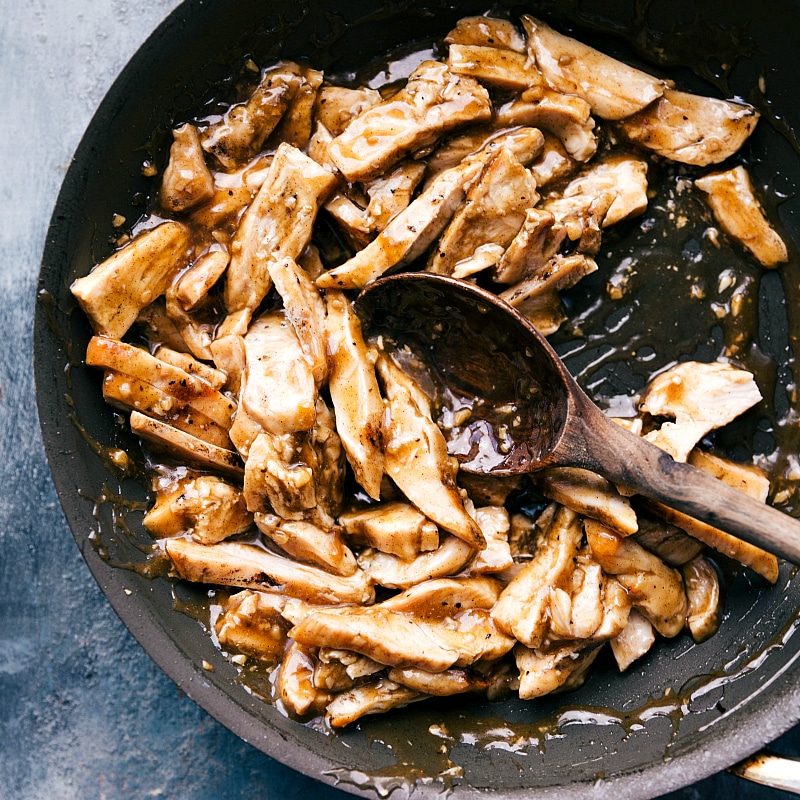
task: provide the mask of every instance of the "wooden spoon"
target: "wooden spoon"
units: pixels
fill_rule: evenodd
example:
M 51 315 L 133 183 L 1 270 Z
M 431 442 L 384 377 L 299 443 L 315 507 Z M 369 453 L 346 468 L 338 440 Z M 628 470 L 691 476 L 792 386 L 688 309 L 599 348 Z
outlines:
M 695 467 L 674 460 L 668 453 L 610 421 L 581 389 L 550 345 L 531 323 L 497 296 L 464 281 L 428 273 L 403 273 L 380 279 L 367 287 L 356 300 L 356 309 L 368 334 L 383 337 L 384 344 L 408 363 L 421 361 L 444 402 L 446 417 L 455 422 L 448 446 L 466 471 L 498 475 L 520 474 L 552 466 L 574 466 L 600 473 L 612 482 L 800 564 L 800 521 L 753 499 Z

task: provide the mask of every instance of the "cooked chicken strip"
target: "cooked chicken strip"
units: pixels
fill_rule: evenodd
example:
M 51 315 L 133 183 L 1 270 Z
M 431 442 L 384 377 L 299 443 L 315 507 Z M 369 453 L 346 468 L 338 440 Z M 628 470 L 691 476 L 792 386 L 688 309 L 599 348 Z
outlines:
M 199 306 L 228 267 L 231 255 L 220 245 L 214 245 L 206 252 L 202 254 L 178 279 L 175 283 L 175 297 L 180 304 L 184 311 L 192 311 Z
M 458 263 L 470 257 L 478 247 L 488 244 L 499 245 L 501 254 L 517 234 L 525 220 L 526 211 L 537 203 L 539 198 L 533 178 L 521 163 L 503 146 L 489 157 L 477 179 L 467 191 L 465 201 L 445 230 L 436 248 L 432 251 L 428 261 L 428 270 L 435 273 L 460 276 Z
M 693 538 L 677 527 L 647 514 L 642 514 L 638 516 L 639 529 L 635 535 L 635 540 L 646 549 L 653 553 L 670 566 L 679 568 L 700 553 L 703 547 L 701 542 Z
M 572 198 L 562 198 L 553 201 L 550 207 L 556 216 L 558 223 L 564 227 L 568 239 L 575 243 L 574 248 L 576 253 L 592 256 L 598 252 L 602 243 L 602 229 L 609 211 L 617 199 L 613 191 L 601 191 L 598 195 Z M 557 207 L 559 202 L 564 204 L 561 208 Z
M 349 88 L 338 86 L 328 85 L 320 88 L 316 102 L 315 117 L 334 137 L 342 133 L 352 119 L 381 102 L 382 98 L 378 91 L 369 87 Z
M 335 176 L 296 148 L 284 143 L 278 147 L 267 176 L 256 197 L 245 213 L 230 247 L 231 261 L 228 268 L 225 289 L 225 304 L 229 313 L 220 330 L 219 336 L 233 333 L 244 334 L 253 313 L 266 295 L 270 287 L 269 262 L 288 257 L 297 259 L 308 244 L 317 212 L 337 182 Z
M 276 603 L 274 597 L 263 593 L 244 590 L 233 595 L 224 603 L 222 612 L 213 624 L 221 647 L 227 650 L 232 649 L 247 654 L 267 663 L 276 663 L 282 659 L 288 639 L 287 634 L 289 626 L 281 614 L 282 602 Z
M 705 166 L 719 163 L 738 152 L 755 127 L 760 115 L 754 107 L 744 103 L 717 99 L 666 88 L 661 98 L 632 116 L 619 122 L 617 129 L 630 141 L 667 159 L 697 166 Z
M 389 610 L 379 605 L 366 608 L 321 609 L 308 615 L 289 632 L 292 639 L 308 646 L 330 647 L 355 651 L 387 666 L 414 667 L 433 672 L 440 672 L 452 666 L 468 666 L 483 658 L 496 659 L 510 651 L 515 642 L 495 628 L 488 611 L 480 609 L 468 609 L 442 621 L 425 621 L 412 614 Z
M 192 408 L 183 402 L 146 382 L 137 380 L 109 369 L 104 373 L 102 388 L 104 401 L 124 411 L 138 411 L 145 415 L 166 423 L 211 445 L 229 450 L 233 449 L 227 428 L 216 423 L 206 415 Z
M 319 689 L 336 695 L 350 691 L 357 687 L 365 686 L 365 680 L 355 680 L 349 677 L 344 665 L 336 661 L 326 664 L 317 659 L 313 680 L 315 686 Z M 357 656 L 365 662 L 375 663 L 375 672 L 385 672 L 385 667 L 361 656 Z
M 257 435 L 250 446 L 245 465 L 243 494 L 249 511 L 268 512 L 273 510 L 284 519 L 302 520 L 308 511 L 316 506 L 316 495 L 313 468 L 308 450 L 310 446 L 305 437 L 289 433 L 279 434 L 264 432 Z
M 336 695 L 326 708 L 325 716 L 333 728 L 343 728 L 365 715 L 384 712 L 396 708 L 401 708 L 412 702 L 425 699 L 425 695 L 398 684 L 384 677 L 375 682 L 363 685 L 342 694 Z
M 316 688 L 325 692 L 336 693 L 348 691 L 355 687 L 356 681 L 347 674 L 346 666 L 335 660 L 325 663 L 318 657 L 314 668 L 313 683 Z M 357 657 L 375 665 L 375 673 L 384 670 L 384 666 L 358 655 Z
M 636 532 L 638 528 L 637 517 L 627 498 L 621 496 L 611 483 L 597 474 L 581 469 L 565 467 L 554 467 L 535 474 L 533 478 L 537 486 L 546 497 L 570 508 L 577 513 L 594 518 L 613 528 L 623 535 L 629 535 Z
M 153 536 L 161 538 L 189 533 L 195 541 L 205 544 L 212 544 L 248 530 L 253 525 L 253 516 L 247 510 L 240 490 L 218 477 L 205 475 L 185 478 L 157 491 L 156 502 L 143 518 L 143 525 Z
M 262 177 L 264 164 L 272 161 L 271 155 L 257 158 L 254 163 L 232 173 L 222 172 L 214 172 L 214 193 L 209 201 L 192 209 L 190 218 L 193 223 L 202 228 L 217 231 L 217 237 L 221 238 L 226 247 L 236 230 L 240 215 L 252 202 L 264 182 Z M 251 184 L 250 176 L 256 176 Z
M 560 507 L 539 541 L 535 555 L 506 587 L 492 611 L 492 617 L 503 631 L 515 637 L 528 647 L 538 647 L 544 638 L 549 621 L 548 611 L 551 588 L 565 583 L 570 577 L 582 536 L 580 519 L 571 510 Z
M 313 564 L 338 575 L 347 576 L 354 575 L 358 569 L 355 557 L 344 541 L 341 532 L 335 529 L 325 530 L 315 524 L 304 521 L 287 521 L 273 514 L 259 512 L 255 514 L 255 522 L 260 531 L 283 550 L 300 561 Z
M 685 461 L 697 442 L 711 430 L 724 426 L 761 400 L 761 395 L 752 373 L 724 362 L 705 363 L 690 361 L 680 363 L 655 377 L 648 385 L 640 403 L 640 410 L 655 417 L 670 417 L 676 421 L 663 423 L 659 429 L 645 436 L 650 441 L 667 451 L 678 461 Z
M 246 460 L 249 455 L 250 450 L 257 437 L 262 434 L 267 433 L 261 425 L 255 418 L 248 414 L 245 408 L 239 407 L 236 413 L 235 419 L 230 431 L 230 438 L 239 454 Z M 284 436 L 291 438 L 292 434 L 269 434 L 277 437 Z M 238 337 L 226 336 L 221 341 L 226 341 Z
M 229 335 L 213 340 L 210 347 L 216 368 L 227 376 L 225 387 L 231 393 L 238 397 L 240 393 L 242 379 L 246 366 L 246 352 L 243 337 L 236 335 Z
M 512 514 L 510 520 L 509 545 L 512 555 L 519 563 L 535 553 L 538 539 L 549 525 L 555 512 L 557 504 L 551 503 L 535 520 L 523 512 Z
M 190 353 L 190 350 L 173 321 L 167 316 L 165 298 L 163 295 L 140 311 L 135 322 L 139 335 L 150 342 L 157 342 L 165 345 L 176 351 Z
M 514 307 L 524 307 L 534 298 L 574 286 L 580 279 L 597 270 L 597 264 L 593 259 L 580 253 L 576 253 L 566 256 L 559 254 L 550 259 L 545 266 L 536 273 L 501 293 L 500 297 Z
M 301 150 L 307 147 L 312 133 L 317 95 L 323 80 L 323 73 L 305 65 L 300 65 L 299 70 L 301 78 L 300 84 L 294 93 L 289 107 L 276 126 L 275 135 L 281 142 L 285 142 Z
M 485 539 L 477 523 L 466 511 L 455 480 L 459 463 L 447 453 L 447 446 L 443 435 L 430 416 L 430 409 L 419 401 L 419 390 L 413 383 L 386 355 L 379 357 L 377 366 L 388 404 L 384 430 L 385 471 L 410 501 L 424 514 L 443 529 L 459 537 L 473 548 L 482 549 L 485 545 Z
M 628 623 L 630 614 L 633 609 L 631 601 L 625 588 L 619 581 L 612 577 L 604 574 L 603 601 L 603 616 L 600 625 L 595 630 L 591 638 L 596 641 L 612 640 L 622 632 Z M 573 610 L 576 605 L 573 601 Z M 580 613 L 580 605 L 577 612 Z
M 241 168 L 230 173 L 218 171 L 213 173 L 214 181 L 214 193 L 210 200 L 192 211 L 192 221 L 208 230 L 213 230 L 225 235 L 228 240 L 235 232 L 239 216 L 252 201 L 265 181 L 273 155 L 264 155 L 254 159 Z
M 471 254 L 460 260 L 454 265 L 452 276 L 464 280 L 480 272 L 497 265 L 503 256 L 504 248 L 500 245 L 492 242 L 488 242 L 476 246 Z
M 641 417 L 614 417 L 610 417 L 611 421 L 628 431 L 637 435 L 642 435 L 643 423 Z
M 542 188 L 553 182 L 567 177 L 577 166 L 577 162 L 569 154 L 559 138 L 552 134 L 545 132 L 543 151 L 529 166 L 531 173 L 536 181 L 537 187 Z
M 338 169 L 329 155 L 329 147 L 334 137 L 331 133 L 321 122 L 317 122 L 307 149 L 308 156 L 321 166 L 335 175 L 339 175 Z M 345 193 L 357 187 L 352 186 L 348 187 L 341 176 L 337 181 L 334 190 L 330 193 L 329 198 L 324 205 L 325 209 L 334 202 L 337 197 L 348 197 Z M 362 209 L 353 204 L 355 209 Z
M 512 566 L 513 562 L 508 539 L 510 527 L 510 520 L 507 510 L 503 507 L 488 506 L 475 509 L 475 517 L 482 532 L 486 543 L 485 547 L 478 553 L 465 572 L 468 575 L 481 575 L 489 573 L 500 573 Z
M 222 473 L 238 479 L 242 478 L 242 464 L 239 455 L 234 451 L 216 446 L 163 422 L 146 416 L 136 411 L 132 411 L 130 417 L 131 431 L 148 442 L 153 448 L 180 462 Z
M 162 205 L 168 210 L 179 213 L 187 210 L 211 198 L 214 192 L 214 180 L 206 164 L 197 128 L 189 124 L 184 124 L 173 130 L 173 142 L 170 149 L 169 160 L 163 175 L 159 198 Z
M 426 168 L 424 163 L 405 160 L 384 175 L 374 179 L 366 184 L 365 189 L 370 201 L 366 209 L 367 222 L 370 233 L 382 231 L 390 221 L 407 207 L 417 186 L 422 178 Z
M 277 435 L 312 429 L 315 421 L 317 391 L 311 366 L 305 356 L 293 326 L 284 311 L 272 311 L 264 314 L 252 323 L 244 339 L 246 366 L 240 398 L 240 407 L 266 431 Z M 238 414 L 233 428 L 240 426 Z
M 382 445 L 382 421 L 384 406 L 375 374 L 375 366 L 362 336 L 360 322 L 343 292 L 330 290 L 326 293 L 327 315 L 327 338 L 329 365 L 329 389 L 336 416 L 337 429 L 348 460 L 358 482 L 373 499 L 379 499 L 381 481 L 384 471 L 384 459 Z
M 544 78 L 526 54 L 513 51 L 508 49 L 481 45 L 470 45 L 454 43 L 449 46 L 447 63 L 452 73 L 473 78 L 482 83 L 501 90 L 522 91 L 531 87 L 544 85 Z
M 537 208 L 528 208 L 522 226 L 507 247 L 493 273 L 493 279 L 500 283 L 513 284 L 541 271 L 545 266 L 558 252 L 567 234 L 567 229 L 561 224 L 556 224 L 555 218 L 550 212 Z
M 711 474 L 718 479 L 762 502 L 767 502 L 770 490 L 770 481 L 765 472 L 756 466 L 739 464 L 696 448 L 689 453 L 688 463 Z
M 584 682 L 587 671 L 600 651 L 600 646 L 587 647 L 569 643 L 554 649 L 544 650 L 530 649 L 519 643 L 513 650 L 519 672 L 519 697 L 524 700 L 534 699 L 554 692 L 576 688 Z
M 563 220 L 568 214 L 584 214 L 594 199 L 606 192 L 611 192 L 614 199 L 601 221 L 604 228 L 616 224 L 624 219 L 642 213 L 647 206 L 647 163 L 637 158 L 629 156 L 611 156 L 597 162 L 573 180 L 555 197 L 545 199 L 541 204 L 542 209 L 552 212 L 557 220 Z
M 470 672 L 474 680 L 485 683 L 486 698 L 491 701 L 507 699 L 513 693 L 517 693 L 519 686 L 519 676 L 515 662 L 508 658 L 492 663 L 480 662 L 471 668 Z
M 693 638 L 697 642 L 703 642 L 717 631 L 720 620 L 720 586 L 719 577 L 713 566 L 702 556 L 698 556 L 681 568 L 689 604 L 687 623 Z
M 586 162 L 596 153 L 598 145 L 594 121 L 591 116 L 591 106 L 579 97 L 537 87 L 529 92 L 523 92 L 521 96 L 504 104 L 497 109 L 495 115 L 495 123 L 500 127 L 509 127 L 520 125 L 536 127 L 549 132 L 560 140 L 569 156 L 579 162 Z
M 637 659 L 646 654 L 655 642 L 655 635 L 653 625 L 635 608 L 631 610 L 627 625 L 619 635 L 610 641 L 610 645 L 619 670 L 624 671 Z
M 603 621 L 603 595 L 604 581 L 600 566 L 590 560 L 584 559 L 577 563 L 572 573 L 570 584 L 565 588 L 551 587 L 549 601 L 550 623 L 548 639 L 555 640 L 588 640 Z
M 366 209 L 357 203 L 342 191 L 334 194 L 326 203 L 324 208 L 335 221 L 340 232 L 351 249 L 357 252 L 367 246 L 373 237 L 369 218 Z
M 526 47 L 525 40 L 515 25 L 507 20 L 483 16 L 463 17 L 458 21 L 455 28 L 448 33 L 444 41 L 448 44 L 476 45 L 503 48 L 519 53 L 526 53 Z
M 693 538 L 751 569 L 773 584 L 777 581 L 779 573 L 778 562 L 774 555 L 709 525 L 661 505 L 651 504 L 653 511 L 664 518 L 666 522 L 683 530 Z
M 342 513 L 338 520 L 351 540 L 358 544 L 374 548 L 383 552 L 395 555 L 404 560 L 413 560 L 419 553 L 435 550 L 439 544 L 439 533 L 436 525 L 410 504 L 398 502 L 393 502 Z
M 664 82 L 560 33 L 530 15 L 524 15 L 522 20 L 528 39 L 528 50 L 551 87 L 566 94 L 577 95 L 590 103 L 593 112 L 603 119 L 617 120 L 626 118 L 648 105 L 663 94 L 665 87 Z
M 316 601 L 312 603 L 293 597 L 278 593 L 273 594 L 266 590 L 259 592 L 279 607 L 282 618 L 292 625 L 296 624 L 302 620 L 306 615 L 313 612 L 319 606 L 320 602 L 324 605 L 324 601 Z
M 432 672 L 410 667 L 406 668 L 391 668 L 386 675 L 389 679 L 410 689 L 432 696 L 449 696 L 474 691 L 480 691 L 486 688 L 486 681 L 475 677 L 465 669 L 453 668 L 439 672 Z
M 330 703 L 331 695 L 316 688 L 313 679 L 316 660 L 310 650 L 293 641 L 285 654 L 279 673 L 276 686 L 278 695 L 283 704 L 290 713 L 301 717 L 309 713 L 319 713 Z
M 549 603 L 550 625 L 547 638 L 552 643 L 560 640 L 577 641 L 584 643 L 604 641 L 618 636 L 627 624 L 631 607 L 631 603 L 625 590 L 619 582 L 603 574 L 600 566 L 586 553 L 581 553 L 577 558 L 570 582 L 563 587 L 551 587 Z
M 236 408 L 234 401 L 222 394 L 211 384 L 202 378 L 150 355 L 146 350 L 117 340 L 96 336 L 91 339 L 87 348 L 86 365 L 109 369 L 137 380 L 150 384 L 166 394 L 176 399 L 179 403 L 200 411 L 217 424 L 227 429 L 231 424 L 231 416 Z
M 695 180 L 695 186 L 706 193 L 708 202 L 716 219 L 725 231 L 749 250 L 762 266 L 773 267 L 788 260 L 788 252 L 785 243 L 771 225 L 755 195 L 749 175 L 745 167 L 741 165 L 725 171 L 711 174 Z
M 345 473 L 345 455 L 341 439 L 338 433 L 335 417 L 322 398 L 318 397 L 317 401 L 315 426 L 310 434 L 311 453 L 313 457 L 312 465 L 315 483 L 316 509 L 314 519 L 327 528 L 332 526 L 335 518 L 341 511 L 344 493 Z
M 532 322 L 542 335 L 548 336 L 557 331 L 567 318 L 563 303 L 556 289 L 551 289 L 539 294 L 535 294 L 526 299 L 521 301 L 515 306 L 518 312 Z
M 672 637 L 680 633 L 685 624 L 688 604 L 681 575 L 645 549 L 630 537 L 624 538 L 595 520 L 587 519 L 584 525 L 589 545 L 593 556 L 606 574 L 613 575 L 625 588 L 633 605 L 643 613 L 663 636 Z
M 444 619 L 464 610 L 474 608 L 489 610 L 494 606 L 504 587 L 498 579 L 482 576 L 443 578 L 425 580 L 380 603 L 380 607 L 394 611 L 413 613 L 416 618 L 425 620 Z
M 125 335 L 141 311 L 165 292 L 173 276 L 190 261 L 189 234 L 183 225 L 170 220 L 145 231 L 93 269 L 89 274 L 74 281 L 69 288 L 88 317 L 96 334 L 118 339 Z
M 407 350 L 404 355 L 410 359 L 408 372 L 401 369 L 395 361 L 386 353 L 385 343 L 381 337 L 373 347 L 372 353 L 376 362 L 376 370 L 382 381 L 389 380 L 400 388 L 406 391 L 415 405 L 425 416 L 432 417 L 432 411 L 431 396 L 412 375 L 423 373 L 417 371 L 420 367 L 420 362 L 416 362 L 414 358 Z
M 180 577 L 195 582 L 235 586 L 285 594 L 312 604 L 373 603 L 375 597 L 374 588 L 364 572 L 359 570 L 352 576 L 344 577 L 273 554 L 258 546 L 233 542 L 223 542 L 213 545 L 202 545 L 186 539 L 169 539 L 165 545 L 165 550 Z
M 371 550 L 363 551 L 358 558 L 358 563 L 368 574 L 371 580 L 382 586 L 393 589 L 407 589 L 425 580 L 455 575 L 460 572 L 475 555 L 477 551 L 456 536 L 445 536 L 436 550 L 422 553 L 409 562 L 394 555 Z
M 329 155 L 345 177 L 350 181 L 368 180 L 381 174 L 408 154 L 431 144 L 448 131 L 461 125 L 489 120 L 492 112 L 490 99 L 486 90 L 472 78 L 459 76 L 451 72 L 445 64 L 433 61 L 424 61 L 409 77 L 407 84 L 389 99 L 365 111 L 351 121 L 342 133 L 333 140 L 329 147 Z
M 506 476 L 484 475 L 473 473 L 468 473 L 461 471 L 458 476 L 458 484 L 467 491 L 469 497 L 476 506 L 504 506 L 510 494 L 521 486 L 523 480 L 523 476 Z
M 321 386 L 327 379 L 326 309 L 325 304 L 312 280 L 291 256 L 268 263 L 269 275 L 283 301 L 286 315 L 292 324 L 304 355 L 309 363 L 317 386 Z
M 215 156 L 226 169 L 230 170 L 240 166 L 258 153 L 267 137 L 279 123 L 302 82 L 298 65 L 286 62 L 264 72 L 261 81 L 247 101 L 231 106 L 222 119 L 211 125 L 202 134 L 202 144 L 204 149 Z
M 351 247 L 357 251 L 366 247 L 374 236 L 385 228 L 391 220 L 406 209 L 410 203 L 414 192 L 426 171 L 426 166 L 424 162 L 405 159 L 384 174 L 371 180 L 363 185 L 365 197 L 358 197 L 352 187 L 336 194 L 326 203 L 325 209 L 335 220 Z
M 490 700 L 507 696 L 510 690 L 509 684 L 515 679 L 510 675 L 511 665 L 507 660 L 492 663 L 492 668 L 485 670 L 452 668 L 436 674 L 415 668 L 390 668 L 387 673 L 388 678 L 410 689 L 423 693 L 427 696 L 448 696 L 469 692 L 485 693 Z
M 454 665 L 459 657 L 459 653 L 436 635 L 439 625 L 433 625 L 417 619 L 411 614 L 386 610 L 377 606 L 369 608 L 322 609 L 309 615 L 291 629 L 290 636 L 296 641 L 311 647 L 328 647 L 356 651 L 384 665 L 399 666 L 413 666 L 435 672 L 444 670 Z
M 384 669 L 383 665 L 367 657 L 352 651 L 324 647 L 318 649 L 318 658 L 321 664 L 338 664 L 343 667 L 346 675 L 352 681 L 371 676 Z
M 160 360 L 177 367 L 192 375 L 196 375 L 209 383 L 217 389 L 222 389 L 226 383 L 227 377 L 225 373 L 195 358 L 187 353 L 176 351 L 161 343 L 153 350 L 153 355 Z
M 203 322 L 200 318 L 186 312 L 176 296 L 176 288 L 174 284 L 165 291 L 165 307 L 167 315 L 175 325 L 190 352 L 198 359 L 211 360 L 213 356 L 210 347 L 216 326 L 214 322 Z

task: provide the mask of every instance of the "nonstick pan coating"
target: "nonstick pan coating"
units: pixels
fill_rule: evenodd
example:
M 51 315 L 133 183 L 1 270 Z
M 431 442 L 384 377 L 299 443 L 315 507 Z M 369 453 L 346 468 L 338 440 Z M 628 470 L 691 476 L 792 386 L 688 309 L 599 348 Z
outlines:
M 396 791 L 416 797 L 437 797 L 451 789 L 454 797 L 650 797 L 696 781 L 748 755 L 800 720 L 800 636 L 796 633 L 800 583 L 786 564 L 776 587 L 765 592 L 754 577 L 740 574 L 728 583 L 723 627 L 710 641 L 697 646 L 686 636 L 664 643 L 624 676 L 604 663 L 580 691 L 531 703 L 464 701 L 423 703 L 331 736 L 291 720 L 247 691 L 192 615 L 196 591 L 144 573 L 144 552 L 149 540 L 140 526 L 147 485 L 135 467 L 122 474 L 112 448 L 128 449 L 137 461 L 138 446 L 101 396 L 99 375 L 81 365 L 90 330 L 69 293 L 70 282 L 112 251 L 111 211 L 135 221 L 153 184 L 141 174 L 144 160 L 163 164 L 173 122 L 188 118 L 230 77 L 233 65 L 246 53 L 263 65 L 279 57 L 306 58 L 316 67 L 343 75 L 409 41 L 441 36 L 463 15 L 486 12 L 488 4 L 476 2 L 332 2 L 187 0 L 157 29 L 116 81 L 90 125 L 65 180 L 49 229 L 40 279 L 34 337 L 38 405 L 46 449 L 60 499 L 79 548 L 111 604 L 146 651 L 188 696 L 242 738 L 288 766 L 364 797 Z M 729 90 L 746 98 L 763 76 L 768 91 L 760 106 L 767 112 L 749 146 L 748 161 L 758 181 L 787 199 L 778 208 L 783 232 L 796 240 L 800 154 L 791 130 L 800 130 L 796 77 L 800 72 L 800 10 L 795 3 L 729 4 L 617 2 L 501 3 L 493 8 L 538 15 L 594 45 L 679 81 L 683 87 L 714 95 Z M 765 272 L 755 296 L 760 351 L 772 366 L 771 403 L 783 406 L 792 380 L 794 326 L 784 298 L 793 273 L 779 274 Z M 620 395 L 640 388 L 641 374 L 606 361 L 604 380 Z M 585 347 L 567 362 L 586 385 L 591 383 L 594 351 Z M 714 331 L 707 342 L 693 342 L 697 349 L 714 346 Z M 572 301 L 578 309 L 586 299 L 578 292 Z

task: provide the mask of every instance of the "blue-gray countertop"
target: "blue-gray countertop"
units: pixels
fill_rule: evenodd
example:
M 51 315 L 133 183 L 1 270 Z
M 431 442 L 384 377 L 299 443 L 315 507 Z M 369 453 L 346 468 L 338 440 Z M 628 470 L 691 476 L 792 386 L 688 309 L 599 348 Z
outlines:
M 239 740 L 192 703 L 154 665 L 112 612 L 81 558 L 62 515 L 44 457 L 35 406 L 31 346 L 35 285 L 49 218 L 65 171 L 93 112 L 120 69 L 158 23 L 178 4 L 171 0 L 0 0 L 0 336 L 0 622 L 0 797 L 12 800 L 121 800 L 154 797 L 205 800 L 240 799 L 343 798 L 347 795 L 296 774 Z M 723 773 L 669 795 L 673 800 L 708 797 L 777 799 L 791 795 L 758 787 Z M 783 754 L 800 756 L 800 729 L 794 729 L 773 746 Z

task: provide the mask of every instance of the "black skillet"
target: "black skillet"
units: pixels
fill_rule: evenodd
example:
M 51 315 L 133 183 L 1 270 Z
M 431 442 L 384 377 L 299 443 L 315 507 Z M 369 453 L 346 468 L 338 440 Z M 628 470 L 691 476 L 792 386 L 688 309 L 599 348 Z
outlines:
M 142 508 L 148 496 L 137 447 L 120 419 L 101 400 L 99 376 L 81 365 L 90 330 L 67 290 L 71 281 L 113 250 L 111 213 L 123 214 L 129 225 L 141 215 L 155 184 L 141 174 L 143 161 L 163 166 L 171 125 L 200 112 L 211 95 L 223 91 L 245 53 L 262 65 L 282 56 L 309 59 L 312 64 L 342 76 L 408 42 L 442 36 L 459 17 L 487 10 L 483 2 L 334 2 L 186 0 L 152 35 L 110 89 L 76 153 L 53 214 L 40 275 L 34 338 L 39 415 L 54 481 L 77 544 L 111 604 L 147 652 L 187 695 L 234 732 L 278 761 L 361 796 L 408 789 L 413 797 L 436 797 L 452 788 L 453 797 L 651 797 L 693 782 L 748 755 L 800 720 L 800 635 L 796 634 L 800 583 L 784 563 L 777 586 L 766 591 L 757 578 L 718 561 L 727 582 L 724 621 L 718 634 L 699 647 L 685 636 L 664 644 L 622 676 L 603 661 L 581 691 L 536 702 L 463 700 L 419 704 L 332 736 L 288 719 L 243 686 L 236 668 L 222 657 L 191 613 L 205 594 L 150 573 L 143 565 L 149 542 L 141 527 Z M 745 293 L 741 314 L 753 324 L 758 342 L 740 355 L 758 374 L 767 400 L 737 428 L 706 443 L 738 458 L 769 457 L 778 442 L 791 447 L 790 403 L 794 341 L 800 326 L 795 309 L 798 259 L 781 273 L 763 273 L 723 239 L 719 251 L 698 232 L 671 224 L 669 237 L 657 240 L 638 222 L 624 230 L 594 278 L 569 294 L 568 303 L 582 327 L 556 336 L 555 344 L 589 393 L 602 398 L 632 396 L 650 373 L 680 356 L 713 359 L 737 327 L 709 316 L 709 303 L 692 306 L 686 302 L 686 272 L 708 270 L 704 285 L 709 297 L 718 289 L 709 276 L 731 266 Z M 800 154 L 790 130 L 800 130 L 796 77 L 800 72 L 800 4 L 730 2 L 722 18 L 717 3 L 565 2 L 496 5 L 516 16 L 529 11 L 599 47 L 677 80 L 682 87 L 706 93 L 751 96 L 766 113 L 745 153 L 758 183 L 785 201 L 771 210 L 790 239 L 798 236 L 796 187 L 800 181 Z M 628 281 L 631 291 L 615 304 L 593 305 L 608 281 Z M 131 464 L 120 461 L 116 447 L 131 452 Z M 796 510 L 792 495 L 784 508 Z

